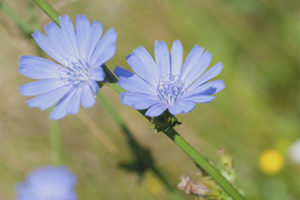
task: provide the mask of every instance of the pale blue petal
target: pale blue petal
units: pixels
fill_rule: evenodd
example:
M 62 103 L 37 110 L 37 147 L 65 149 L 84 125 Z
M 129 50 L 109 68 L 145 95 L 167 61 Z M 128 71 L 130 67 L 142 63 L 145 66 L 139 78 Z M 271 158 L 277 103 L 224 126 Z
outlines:
M 134 92 L 149 94 L 156 94 L 156 91 L 154 87 L 148 83 L 138 76 L 133 74 L 127 70 L 119 67 L 116 67 L 115 71 L 114 69 L 114 73 L 120 78 L 118 82 L 118 83 L 120 87 L 127 91 Z M 122 78 L 125 76 L 127 78 Z
M 76 31 L 77 43 L 80 57 L 85 60 L 87 60 L 87 54 L 89 46 L 90 28 L 90 23 L 87 17 L 83 15 L 77 15 L 76 18 Z
M 81 88 L 79 87 L 73 91 L 72 96 L 69 102 L 69 105 L 67 107 L 67 113 L 74 114 L 78 113 L 78 112 L 80 108 L 81 92 Z
M 59 74 L 56 72 L 62 67 L 55 63 L 49 60 L 43 58 L 32 56 L 21 56 L 19 62 L 19 73 L 30 78 L 37 79 L 55 78 L 59 78 Z
M 156 117 L 162 114 L 167 108 L 167 106 L 161 103 L 158 103 L 156 104 L 151 107 L 146 111 L 145 115 L 149 117 Z
M 100 66 L 106 62 L 112 57 L 113 57 L 116 51 L 116 44 L 117 34 L 113 28 L 110 28 L 101 39 L 98 43 L 90 59 L 90 63 L 92 67 L 96 67 Z
M 133 107 L 136 109 L 140 110 L 148 108 L 153 105 L 160 102 L 158 98 L 154 96 L 150 96 L 145 94 L 132 92 L 124 92 L 120 95 L 121 97 L 121 103 L 125 105 Z
M 60 79 L 43 79 L 45 80 L 41 80 L 33 82 L 28 83 L 23 85 L 19 88 L 21 95 L 26 96 L 33 96 L 38 95 L 49 92 L 50 91 L 56 89 L 65 85 L 64 81 L 63 81 Z
M 169 112 L 174 115 L 177 115 L 181 113 L 187 113 L 191 111 L 195 108 L 195 103 L 194 103 L 190 101 L 178 100 L 180 101 L 175 101 L 177 102 L 173 105 L 168 107 Z
M 192 90 L 197 87 L 198 87 L 204 83 L 212 79 L 221 73 L 221 72 L 223 68 L 223 67 L 222 63 L 218 63 L 212 67 L 208 70 L 197 80 L 191 85 L 190 90 Z
M 154 50 L 156 63 L 158 67 L 160 72 L 160 76 L 165 77 L 170 74 L 171 70 L 170 72 L 170 58 L 168 48 L 165 42 L 163 41 L 155 41 L 155 45 Z
M 179 100 L 178 105 L 182 107 L 183 111 L 183 113 L 187 113 L 191 111 L 195 108 L 195 103 L 187 101 L 180 101 Z
M 33 38 L 41 49 L 45 52 L 51 57 L 61 63 L 65 63 L 65 61 L 64 57 L 60 53 L 56 47 L 56 45 L 49 39 L 39 31 L 35 31 L 32 35 Z
M 87 84 L 83 86 L 82 85 L 81 99 L 82 105 L 84 108 L 88 108 L 92 107 L 95 103 L 95 95 L 92 91 L 88 84 Z
M 68 111 L 68 106 L 70 105 L 74 92 L 73 94 L 74 90 L 73 92 L 66 94 L 60 101 L 53 110 L 50 115 L 50 119 L 57 120 L 61 119 L 67 115 Z
M 96 81 L 103 81 L 105 79 L 105 75 L 106 76 L 104 71 L 102 67 L 101 66 L 97 66 L 99 67 L 94 67 L 96 68 L 92 69 L 91 75 L 91 79 L 95 80 Z
M 208 103 L 215 99 L 215 98 L 216 97 L 212 96 L 198 95 L 195 95 L 191 96 L 187 96 L 183 98 L 183 100 L 188 101 L 190 101 L 196 103 Z
M 181 70 L 182 66 L 183 58 L 183 51 L 182 42 L 181 44 L 180 40 L 175 40 L 173 43 L 171 51 L 171 74 L 174 75 L 180 75 Z
M 71 20 L 68 15 L 64 15 L 66 16 L 61 16 L 59 17 L 60 23 L 61 28 L 62 26 L 62 32 L 66 41 L 69 45 L 69 46 L 73 48 L 70 49 L 70 54 L 74 56 L 75 58 L 79 58 L 79 56 L 77 42 L 75 31 L 74 27 Z
M 195 66 L 198 62 L 199 59 L 203 53 L 204 50 L 205 49 L 198 45 L 195 45 L 191 51 L 189 53 L 185 61 L 182 69 L 181 74 L 182 79 L 186 78 L 189 73 Z
M 64 61 L 62 62 L 58 60 L 61 64 L 66 64 L 66 62 L 65 58 L 67 58 L 71 56 L 70 53 L 70 49 L 69 45 L 61 30 L 55 23 L 51 22 L 45 26 L 45 31 L 48 36 L 48 38 L 53 46 L 53 47 L 64 59 Z
M 175 104 L 172 105 L 168 107 L 169 112 L 173 115 L 177 115 L 183 112 L 183 108 L 175 103 Z
M 95 96 L 96 95 L 97 95 L 99 88 L 99 86 L 97 82 L 95 81 L 89 81 L 88 83 L 91 89 Z
M 115 75 L 120 79 L 132 78 L 131 77 L 135 75 L 131 72 L 123 68 L 117 66 L 114 70 Z
M 189 90 L 189 92 L 187 92 L 187 95 L 212 95 L 216 93 L 217 93 L 225 88 L 225 84 L 224 84 L 223 80 L 214 80 L 216 81 L 212 81 L 199 86 L 199 87 L 192 89 L 194 90 Z
M 207 51 L 202 54 L 201 52 L 200 54 L 201 49 L 202 48 L 197 46 L 196 50 L 193 49 L 189 55 L 191 54 L 192 58 L 190 59 L 187 58 L 186 62 L 184 64 L 181 77 L 187 88 L 191 83 L 192 83 L 200 76 L 203 74 L 203 73 L 208 67 L 210 63 L 212 57 L 211 53 Z
M 89 40 L 88 44 L 87 59 L 87 60 L 91 60 L 90 59 L 94 51 L 96 46 L 99 41 L 102 34 L 103 28 L 101 23 L 95 20 L 94 21 L 91 27 Z
M 159 80 L 159 75 L 157 69 L 157 67 L 153 68 L 153 65 L 147 65 L 151 63 L 149 60 L 145 62 L 142 58 L 144 53 L 145 54 L 146 54 L 143 47 L 140 47 L 134 51 L 137 53 L 132 53 L 128 56 L 126 58 L 128 63 L 132 69 L 135 73 L 154 87 L 157 87 Z
M 70 86 L 64 86 L 60 88 L 58 88 L 56 89 L 38 96 L 27 101 L 27 103 L 29 106 L 30 107 L 37 107 L 41 109 L 42 110 L 49 108 L 54 105 L 66 94 L 70 91 L 72 87 Z
M 146 74 L 141 77 L 145 77 L 145 80 L 150 81 L 154 83 L 157 83 L 159 80 L 159 69 L 155 63 L 152 57 L 148 52 L 143 46 L 141 46 L 137 48 L 132 52 L 138 57 L 138 59 L 143 63 L 136 67 L 138 67 L 141 68 L 137 71 L 142 71 L 143 74 Z M 150 77 L 152 78 L 147 78 Z

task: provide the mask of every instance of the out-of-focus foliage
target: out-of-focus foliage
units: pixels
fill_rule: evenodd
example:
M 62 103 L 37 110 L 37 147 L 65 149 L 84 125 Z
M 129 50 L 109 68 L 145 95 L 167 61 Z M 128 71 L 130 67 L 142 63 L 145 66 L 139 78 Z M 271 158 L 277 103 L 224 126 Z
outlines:
M 209 104 L 201 104 L 190 114 L 177 116 L 183 125 L 178 126 L 184 137 L 194 145 L 203 154 L 215 161 L 218 157 L 215 150 L 220 146 L 224 146 L 232 156 L 235 162 L 237 185 L 243 189 L 248 199 L 284 200 L 300 198 L 300 166 L 292 162 L 287 155 L 290 145 L 300 137 L 300 55 L 300 0 L 248 0 L 244 1 L 234 0 L 107 0 L 48 0 L 62 14 L 69 14 L 74 21 L 76 13 L 84 14 L 103 23 L 105 30 L 112 25 L 118 33 L 118 49 L 115 57 L 107 63 L 111 70 L 116 65 L 128 68 L 125 58 L 133 49 L 142 45 L 152 53 L 154 40 L 165 40 L 170 47 L 173 40 L 179 39 L 183 42 L 185 56 L 196 43 L 204 47 L 213 54 L 213 64 L 222 61 L 224 68 L 220 78 L 224 79 L 227 88 L 219 94 L 217 99 Z M 60 121 L 63 137 L 63 150 L 66 164 L 78 177 L 77 191 L 80 199 L 155 199 L 169 199 L 168 194 L 157 182 L 152 173 L 146 173 L 143 181 L 139 182 L 137 176 L 118 168 L 118 163 L 123 160 L 130 160 L 130 152 L 126 145 L 125 139 L 101 105 L 97 104 L 94 108 L 80 113 L 79 116 L 69 116 Z M 36 49 L 11 20 L 0 11 L 0 150 L 0 199 L 6 200 L 15 197 L 14 185 L 24 179 L 26 174 L 34 167 L 51 164 L 53 160 L 49 142 L 47 113 L 34 109 L 28 108 L 25 102 L 27 98 L 19 95 L 18 86 L 29 81 L 17 73 L 19 55 L 37 55 Z M 138 140 L 151 150 L 157 164 L 175 185 L 180 179 L 181 173 L 193 177 L 198 170 L 189 159 L 162 134 L 154 134 L 148 122 L 132 109 L 121 105 L 118 96 L 109 88 L 100 89 L 119 110 Z M 259 158 L 264 150 L 271 148 L 281 152 L 285 158 L 283 168 L 275 174 L 266 175 L 259 168 Z M 27 21 L 31 20 L 27 2 L 23 0 L 6 1 L 5 1 Z M 46 15 L 37 10 L 41 27 L 50 21 Z M 104 134 L 114 143 L 101 143 L 97 138 Z

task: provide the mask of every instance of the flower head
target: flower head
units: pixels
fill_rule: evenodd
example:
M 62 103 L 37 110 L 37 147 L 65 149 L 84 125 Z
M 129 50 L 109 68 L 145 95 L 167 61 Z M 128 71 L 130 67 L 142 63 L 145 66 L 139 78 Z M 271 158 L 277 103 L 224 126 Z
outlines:
M 50 166 L 43 168 L 37 168 L 27 176 L 25 182 L 16 185 L 16 189 L 17 193 L 16 200 L 76 200 L 77 198 L 74 187 L 75 187 L 77 181 L 75 176 L 64 167 L 59 167 Z
M 88 18 L 82 15 L 77 15 L 76 20 L 76 31 L 70 19 L 67 15 L 59 17 L 61 28 L 54 23 L 50 23 L 45 26 L 45 31 L 49 37 L 44 36 L 40 31 L 36 31 L 32 36 L 41 49 L 47 53 L 51 57 L 57 61 L 57 63 L 51 61 L 43 58 L 32 56 L 21 56 L 19 63 L 19 71 L 22 75 L 39 80 L 20 86 L 20 93 L 25 96 L 38 96 L 26 102 L 31 107 L 37 107 L 43 110 L 49 108 L 58 103 L 51 114 L 50 119 L 60 119 L 69 114 L 76 114 L 80 107 L 80 103 L 85 109 L 93 106 L 95 102 L 95 97 L 99 88 L 97 82 L 105 80 L 105 74 L 101 66 L 115 54 L 116 48 L 116 42 L 117 34 L 112 28 L 107 31 L 101 39 L 102 31 L 102 24 L 96 20 L 90 25 Z
M 275 149 L 267 149 L 269 150 L 265 150 L 260 156 L 259 161 L 259 166 L 262 171 L 267 174 L 271 174 L 270 175 L 278 173 L 283 168 L 284 164 L 284 157 L 282 153 Z
M 120 79 L 118 83 L 123 89 L 128 91 L 121 94 L 121 102 L 126 105 L 131 106 L 139 110 L 148 109 L 145 116 L 154 117 L 158 116 L 168 109 L 171 114 L 176 115 L 182 113 L 187 113 L 194 109 L 195 103 L 208 103 L 216 97 L 211 96 L 225 88 L 225 86 L 222 80 L 209 81 L 220 73 L 223 67 L 221 63 L 216 64 L 211 69 L 207 70 L 211 60 L 211 54 L 203 48 L 197 45 L 190 52 L 183 65 L 183 48 L 181 42 L 177 39 L 173 44 L 170 55 L 166 44 L 162 41 L 155 41 L 155 62 L 144 47 L 140 47 L 134 50 L 134 52 L 127 57 L 127 61 L 136 75 L 127 70 L 117 67 L 114 72 Z

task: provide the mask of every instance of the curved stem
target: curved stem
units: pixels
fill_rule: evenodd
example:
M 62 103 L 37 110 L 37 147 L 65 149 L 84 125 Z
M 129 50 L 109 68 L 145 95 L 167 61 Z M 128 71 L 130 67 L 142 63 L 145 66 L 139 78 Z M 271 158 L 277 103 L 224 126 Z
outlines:
M 242 200 L 244 199 L 242 195 L 219 173 L 211 164 L 188 143 L 172 128 L 167 131 L 164 131 L 165 134 L 180 148 L 198 165 L 218 183 L 229 196 L 236 200 Z M 48 14 L 51 19 L 57 23 L 59 23 L 58 16 L 59 16 L 57 12 L 44 0 L 33 0 L 37 5 Z M 107 67 L 104 64 L 103 67 L 106 73 L 106 78 L 109 83 L 107 84 L 111 87 L 117 92 L 120 93 L 123 91 L 117 84 L 117 79 Z M 146 119 L 150 120 L 147 116 Z

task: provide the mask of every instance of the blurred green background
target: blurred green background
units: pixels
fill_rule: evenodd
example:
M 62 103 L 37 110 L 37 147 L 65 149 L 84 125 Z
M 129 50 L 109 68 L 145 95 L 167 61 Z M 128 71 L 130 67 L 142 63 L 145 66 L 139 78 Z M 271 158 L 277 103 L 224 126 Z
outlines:
M 300 1 L 296 0 L 164 0 L 48 0 L 62 14 L 69 14 L 74 21 L 77 13 L 87 15 L 90 20 L 96 19 L 102 22 L 105 30 L 113 26 L 118 33 L 118 49 L 115 57 L 107 63 L 111 70 L 117 65 L 128 68 L 125 58 L 134 48 L 142 45 L 152 53 L 155 40 L 165 40 L 170 47 L 173 40 L 179 39 L 183 42 L 185 56 L 196 43 L 203 46 L 213 54 L 212 64 L 221 61 L 225 67 L 219 78 L 224 79 L 227 88 L 217 95 L 216 100 L 211 103 L 198 105 L 192 113 L 177 116 L 184 124 L 176 128 L 184 137 L 205 156 L 218 163 L 217 148 L 222 146 L 234 157 L 237 174 L 237 185 L 244 190 L 247 199 L 300 200 L 300 166 L 293 162 L 288 155 L 290 145 L 300 137 Z M 77 192 L 80 199 L 90 200 L 99 199 L 111 200 L 124 199 L 171 199 L 152 173 L 147 172 L 141 181 L 136 174 L 126 172 L 117 167 L 119 162 L 130 160 L 130 152 L 126 144 L 125 138 L 99 102 L 91 109 L 81 111 L 77 116 L 68 116 L 59 122 L 63 138 L 63 150 L 66 166 L 78 176 Z M 0 104 L 0 200 L 14 199 L 15 194 L 14 187 L 16 183 L 24 180 L 26 175 L 35 167 L 53 164 L 53 156 L 49 139 L 49 126 L 48 113 L 28 107 L 25 102 L 28 98 L 20 96 L 17 88 L 30 80 L 18 74 L 18 59 L 20 55 L 37 55 L 36 48 L 22 33 L 11 19 L 0 11 L 0 89 L 1 93 Z M 120 104 L 119 97 L 109 88 L 100 89 L 125 119 L 138 141 L 150 149 L 158 167 L 163 171 L 175 187 L 179 183 L 181 174 L 186 174 L 197 180 L 198 170 L 185 154 L 172 143 L 163 134 L 154 134 L 148 122 L 133 109 Z M 284 165 L 277 173 L 266 174 L 259 167 L 259 156 L 267 149 L 274 149 L 284 156 Z M 30 21 L 30 9 L 26 0 L 5 1 L 26 21 Z M 37 8 L 41 28 L 51 20 Z

